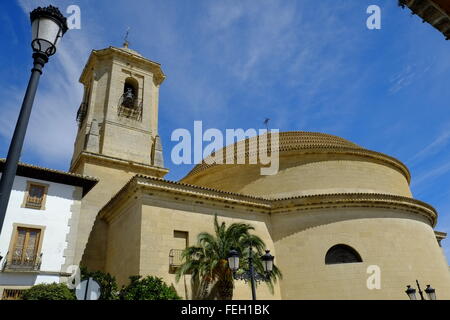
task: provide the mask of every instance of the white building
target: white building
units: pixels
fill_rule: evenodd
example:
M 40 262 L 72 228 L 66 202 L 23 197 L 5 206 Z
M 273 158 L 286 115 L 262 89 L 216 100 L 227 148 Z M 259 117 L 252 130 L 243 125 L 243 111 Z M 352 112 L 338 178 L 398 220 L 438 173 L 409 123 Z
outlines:
M 14 299 L 20 296 L 22 290 L 26 289 L 36 284 L 45 283 L 62 282 L 68 275 L 68 267 L 73 265 L 74 248 L 76 241 L 78 220 L 80 214 L 81 200 L 88 191 L 97 183 L 96 179 L 75 174 L 24 164 L 20 164 L 18 168 L 0 237 L 0 254 L 2 258 L 0 262 L 0 298 L 5 299 Z M 0 171 L 3 171 L 4 160 L 0 160 Z

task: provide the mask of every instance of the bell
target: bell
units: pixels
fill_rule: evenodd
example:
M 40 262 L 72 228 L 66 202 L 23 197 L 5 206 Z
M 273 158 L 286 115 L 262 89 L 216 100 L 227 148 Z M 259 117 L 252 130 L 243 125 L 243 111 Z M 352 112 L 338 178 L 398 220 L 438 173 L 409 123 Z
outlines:
M 125 94 L 125 98 L 128 99 L 129 99 L 133 100 L 134 96 L 134 95 L 131 88 L 128 88 Z
M 124 95 L 123 104 L 128 107 L 133 107 L 134 95 L 131 88 L 128 88 Z

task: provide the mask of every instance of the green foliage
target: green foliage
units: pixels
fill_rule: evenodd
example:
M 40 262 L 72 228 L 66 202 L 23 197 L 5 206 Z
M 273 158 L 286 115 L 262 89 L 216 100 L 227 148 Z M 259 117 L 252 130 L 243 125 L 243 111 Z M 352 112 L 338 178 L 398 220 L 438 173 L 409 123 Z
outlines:
M 100 286 L 101 288 L 100 290 L 101 292 L 99 300 L 115 300 L 119 299 L 119 292 L 116 280 L 113 276 L 108 273 L 106 273 L 99 271 L 88 271 L 86 267 L 81 267 L 81 281 L 86 280 L 89 278 L 93 278 Z
M 124 288 L 122 288 L 120 295 L 122 300 L 179 300 L 181 299 L 177 294 L 174 288 L 167 285 L 161 278 L 150 276 L 143 278 L 140 276 L 130 276 L 130 284 Z
M 25 291 L 22 296 L 22 300 L 75 300 L 76 298 L 74 292 L 68 288 L 66 284 L 61 284 L 54 283 L 50 284 L 42 284 L 36 285 Z
M 248 270 L 248 258 L 251 253 L 255 266 L 255 270 L 260 273 L 263 273 L 263 266 L 259 257 L 265 253 L 265 244 L 261 238 L 255 235 L 249 233 L 255 228 L 249 224 L 243 223 L 233 223 L 227 228 L 225 222 L 219 223 L 216 215 L 214 221 L 214 235 L 205 232 L 201 233 L 197 236 L 197 244 L 185 249 L 182 255 L 183 263 L 177 271 L 176 278 L 178 282 L 182 275 L 191 274 L 192 283 L 195 291 L 194 296 L 201 299 L 209 299 L 232 300 L 234 285 L 233 275 L 228 265 L 228 254 L 231 249 L 237 250 L 240 254 L 241 268 L 238 272 L 243 272 L 243 269 Z M 275 265 L 270 276 L 270 281 L 266 282 L 273 293 L 273 286 L 277 279 L 282 277 L 280 270 Z M 250 254 L 250 244 L 253 248 Z

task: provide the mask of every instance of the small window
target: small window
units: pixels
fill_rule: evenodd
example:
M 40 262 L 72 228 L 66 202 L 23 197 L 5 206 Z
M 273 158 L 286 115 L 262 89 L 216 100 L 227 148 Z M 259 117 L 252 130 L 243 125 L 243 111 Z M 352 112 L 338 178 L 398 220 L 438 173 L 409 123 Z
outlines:
M 174 230 L 174 234 L 173 247 L 174 248 L 169 251 L 169 262 L 170 272 L 174 272 L 177 268 L 179 268 L 182 263 L 182 254 L 183 250 L 187 248 L 189 245 L 188 240 L 189 236 L 189 232 L 183 231 Z
M 136 80 L 132 78 L 127 78 L 124 85 L 123 99 L 122 104 L 124 106 L 132 109 L 137 107 L 138 97 L 138 84 Z
M 45 204 L 48 187 L 48 185 L 39 184 L 30 182 L 28 184 L 23 206 L 26 208 L 41 210 L 45 210 Z
M 2 296 L 2 300 L 21 300 L 23 294 L 25 290 L 23 289 L 4 289 L 3 292 Z
M 139 98 L 140 94 L 139 93 L 139 84 L 137 80 L 131 77 L 130 77 L 125 80 L 123 92 L 120 99 L 118 109 L 118 116 L 128 118 L 134 120 L 141 121 L 142 117 L 142 99 Z
M 336 264 L 351 263 L 355 263 L 362 262 L 361 257 L 357 251 L 351 247 L 343 244 L 339 244 L 330 248 L 326 254 L 325 261 L 326 264 Z
M 189 246 L 188 239 L 189 233 L 185 231 L 179 231 L 175 230 L 174 233 L 174 238 L 176 242 L 176 245 L 177 249 L 184 249 L 188 247 Z

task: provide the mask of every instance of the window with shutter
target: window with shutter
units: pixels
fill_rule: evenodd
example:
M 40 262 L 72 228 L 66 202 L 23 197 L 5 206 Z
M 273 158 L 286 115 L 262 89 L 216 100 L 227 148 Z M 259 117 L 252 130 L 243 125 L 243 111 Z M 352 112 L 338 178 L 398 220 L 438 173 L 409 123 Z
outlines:
M 25 197 L 23 207 L 32 209 L 43 210 L 45 209 L 45 204 L 47 191 L 48 187 L 47 185 L 28 182 L 27 191 L 25 195 Z

